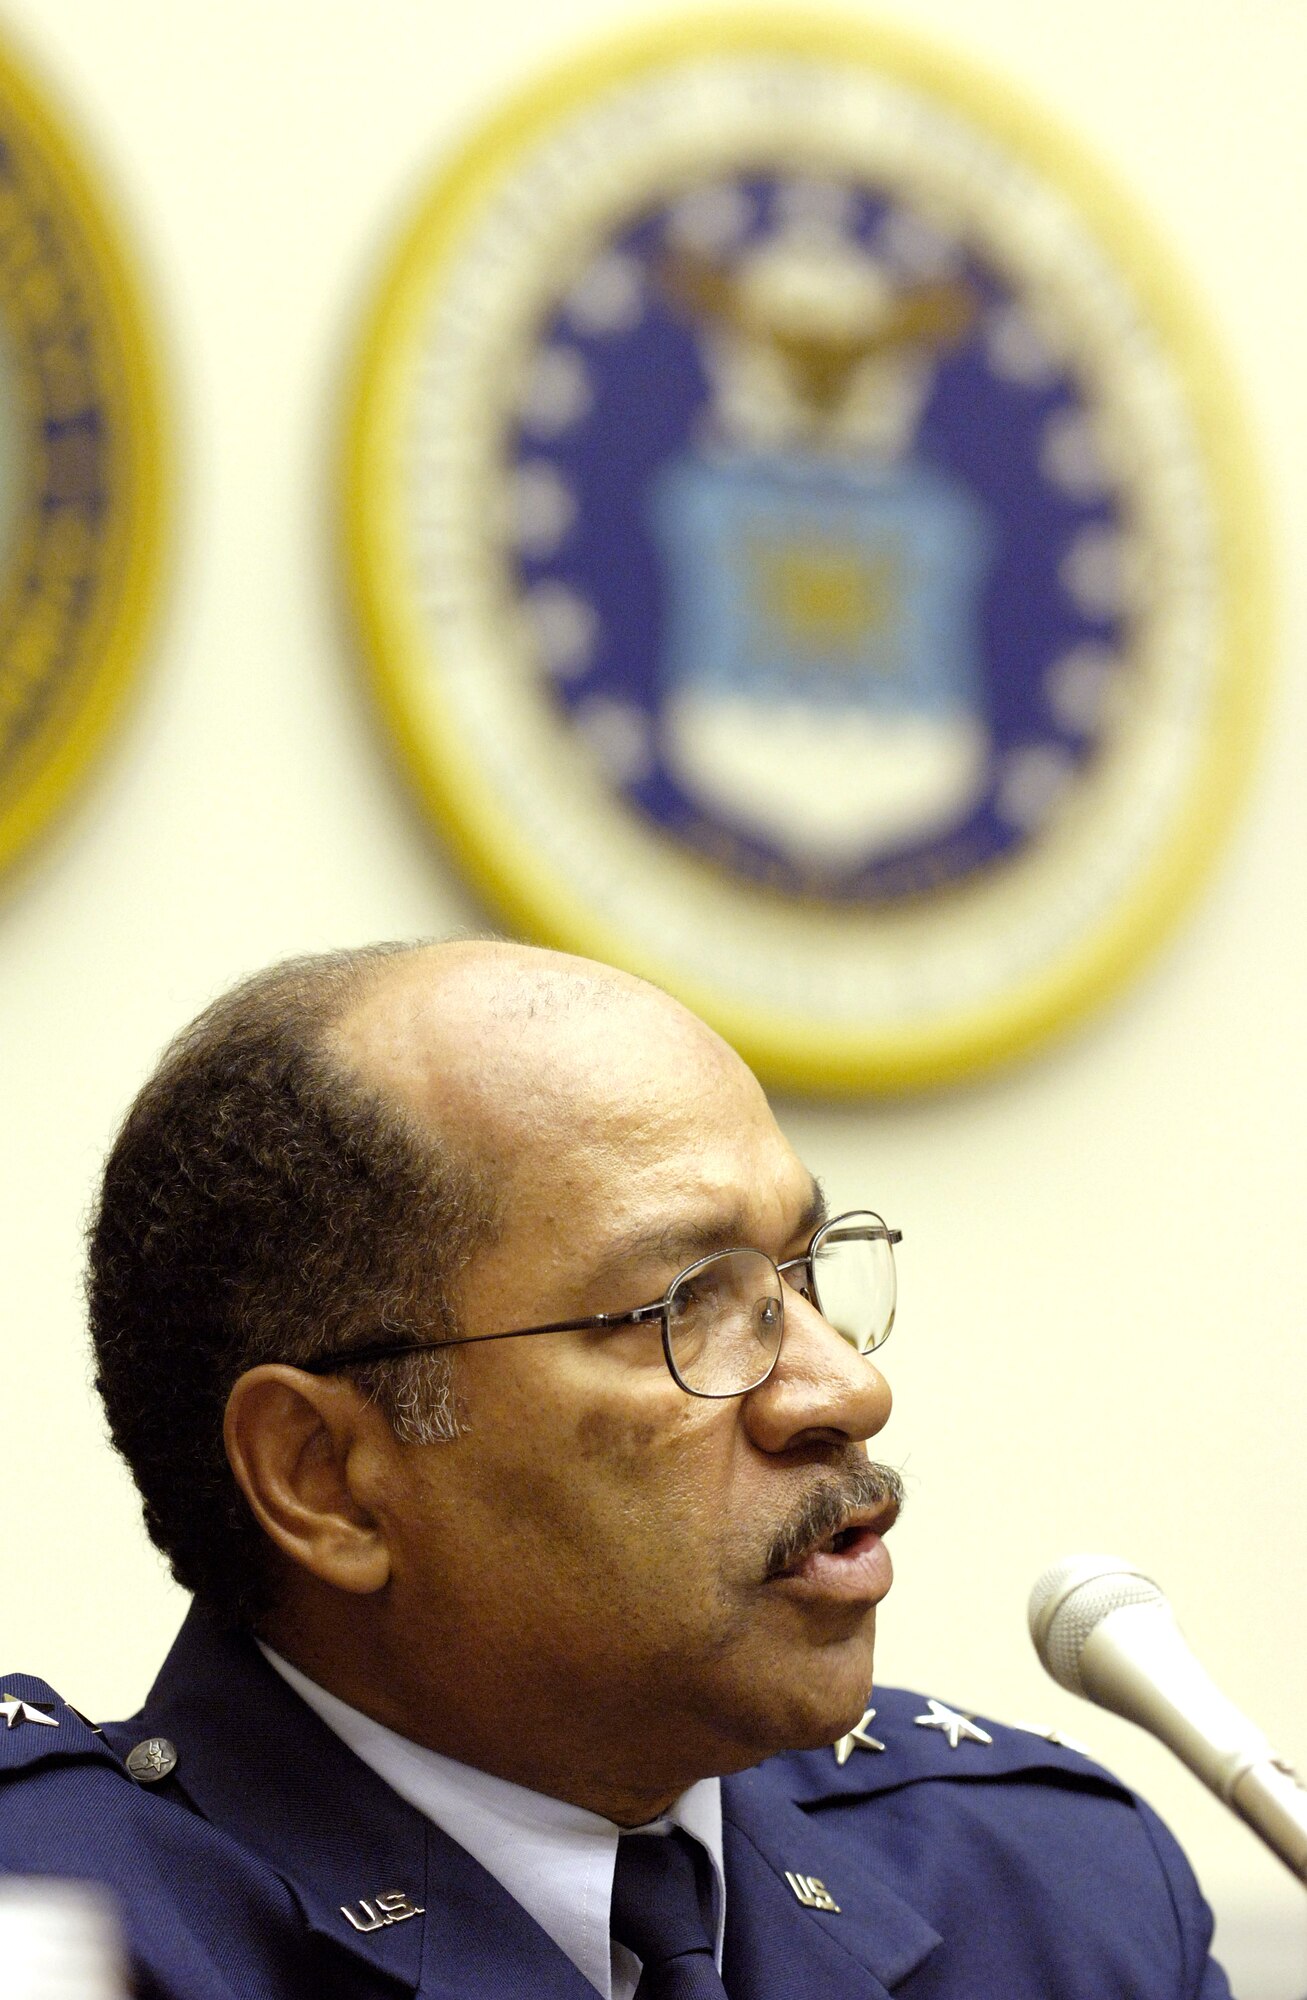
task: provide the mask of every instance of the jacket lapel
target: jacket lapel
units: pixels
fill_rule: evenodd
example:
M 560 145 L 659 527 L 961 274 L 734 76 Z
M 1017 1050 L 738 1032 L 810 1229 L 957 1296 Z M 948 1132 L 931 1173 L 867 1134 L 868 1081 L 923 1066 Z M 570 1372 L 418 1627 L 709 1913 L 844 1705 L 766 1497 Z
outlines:
M 311 1931 L 367 1969 L 431 2000 L 520 2000 L 594 2000 L 594 1989 L 553 1941 L 475 1859 L 400 1797 L 346 1747 L 268 1666 L 250 1639 L 223 1629 L 197 1607 L 191 1610 L 140 1716 L 104 1728 L 105 1739 L 121 1757 L 147 1735 L 166 1736 L 178 1750 L 178 1765 L 163 1789 L 178 1788 L 203 1816 L 257 1856 L 287 1884 Z M 724 1975 L 732 2000 L 763 2000 L 803 1984 L 829 2000 L 882 2000 L 941 1942 L 935 1930 L 874 1876 L 859 1850 L 793 1801 L 796 1773 L 781 1761 L 722 1781 L 727 1910 Z M 823 1882 L 839 1913 L 802 1901 L 787 1875 Z
M 765 2000 L 779 1991 L 814 1991 L 825 2000 L 881 2000 L 941 1943 L 938 1933 L 875 1876 L 857 1847 L 827 1831 L 820 1816 L 807 1814 L 794 1804 L 775 1767 L 764 1766 L 722 1781 L 727 1897 L 724 1979 L 732 2000 Z M 815 1878 L 839 1907 L 837 1914 L 802 1900 L 787 1875 L 797 1876 L 801 1888 Z
M 166 1786 L 177 1786 L 203 1816 L 256 1854 L 291 1888 L 309 1929 L 370 1969 L 436 2000 L 518 1996 L 528 1990 L 540 2000 L 595 2000 L 594 1990 L 542 1929 L 466 1851 L 400 1797 L 345 1746 L 269 1667 L 249 1638 L 224 1630 L 196 1606 L 189 1614 L 139 1717 L 105 1727 L 105 1738 L 122 1757 L 146 1735 L 167 1736 L 178 1752 L 178 1764 Z
M 448 1837 L 432 1826 L 425 1946 L 420 1993 L 426 2000 L 520 2000 L 529 1993 L 531 2000 L 597 2000 L 596 1990 L 540 1926 L 479 1863 Z

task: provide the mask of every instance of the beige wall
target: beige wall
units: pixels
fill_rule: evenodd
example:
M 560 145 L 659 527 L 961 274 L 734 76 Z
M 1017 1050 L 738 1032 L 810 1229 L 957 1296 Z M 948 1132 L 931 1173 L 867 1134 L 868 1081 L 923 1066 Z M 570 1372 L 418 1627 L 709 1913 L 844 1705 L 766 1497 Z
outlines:
M 924 0 L 894 17 L 938 34 L 1023 87 L 1096 149 L 1177 247 L 1226 342 L 1257 432 L 1284 567 L 1284 670 L 1253 800 L 1221 873 L 1179 941 L 1112 1012 L 1040 1063 L 968 1093 L 880 1110 L 782 1104 L 781 1116 L 839 1199 L 872 1200 L 904 1227 L 902 1320 L 885 1360 L 899 1400 L 886 1450 L 905 1465 L 913 1503 L 896 1540 L 900 1580 L 882 1623 L 882 1673 L 1012 1719 L 1058 1720 L 1151 1794 L 1188 1844 L 1241 1963 L 1255 1929 L 1287 1962 L 1243 1990 L 1286 1999 L 1307 1989 L 1307 1921 L 1291 1881 L 1161 1750 L 1045 1683 L 1023 1635 L 1025 1590 L 1052 1555 L 1099 1544 L 1153 1567 L 1204 1659 L 1285 1749 L 1307 1764 L 1307 1478 L 1302 1026 L 1305 490 L 1302 82 L 1307 8 L 1285 0 Z M 103 1445 L 82 1346 L 78 1235 L 102 1150 L 124 1105 L 168 1033 L 238 972 L 291 950 L 442 928 L 477 916 L 403 794 L 354 680 L 335 605 L 326 539 L 340 360 L 379 253 L 419 176 L 507 87 L 633 8 L 615 0 L 484 0 L 463 8 L 426 0 L 6 0 L 5 20 L 59 91 L 108 170 L 149 270 L 174 375 L 179 520 L 172 592 L 143 699 L 87 796 L 0 906 L 0 1496 L 5 1572 L 0 1661 L 42 1670 L 89 1712 L 135 1704 L 179 1618 L 182 1603 L 144 1540 L 128 1484 Z

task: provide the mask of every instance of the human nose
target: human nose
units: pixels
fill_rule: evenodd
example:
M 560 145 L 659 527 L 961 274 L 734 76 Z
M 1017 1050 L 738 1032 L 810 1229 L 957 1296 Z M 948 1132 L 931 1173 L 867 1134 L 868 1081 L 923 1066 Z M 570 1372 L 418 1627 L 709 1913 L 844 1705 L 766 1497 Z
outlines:
M 892 1399 L 888 1383 L 877 1367 L 853 1348 L 802 1294 L 786 1286 L 784 1336 L 776 1364 L 768 1378 L 743 1399 L 745 1425 L 756 1446 L 775 1454 L 813 1443 L 842 1444 L 866 1440 L 881 1430 L 889 1417 Z

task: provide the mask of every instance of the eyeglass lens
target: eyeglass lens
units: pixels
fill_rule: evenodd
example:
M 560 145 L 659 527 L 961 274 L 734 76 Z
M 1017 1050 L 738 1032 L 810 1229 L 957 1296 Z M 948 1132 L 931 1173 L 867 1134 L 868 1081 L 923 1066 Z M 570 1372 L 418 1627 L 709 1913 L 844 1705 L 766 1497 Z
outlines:
M 884 1223 L 872 1212 L 857 1212 L 836 1219 L 818 1238 L 812 1259 L 816 1306 L 831 1325 L 863 1355 L 870 1353 L 887 1338 L 893 1324 L 896 1302 L 895 1266 Z
M 737 1395 L 765 1380 L 778 1355 L 783 1329 L 783 1297 L 776 1267 L 763 1252 L 736 1250 L 707 1257 L 681 1275 L 666 1297 L 667 1354 L 678 1381 L 693 1393 L 709 1396 Z M 814 1305 L 859 1353 L 868 1354 L 884 1341 L 892 1325 L 896 1305 L 893 1254 L 882 1219 L 868 1211 L 839 1218 L 818 1236 L 813 1255 Z
M 779 1353 L 783 1326 L 783 1308 L 779 1276 L 772 1261 L 762 1252 L 740 1250 L 715 1254 L 683 1273 L 669 1293 L 666 1304 L 668 1350 L 674 1373 L 685 1388 L 710 1397 L 738 1394 L 764 1380 Z

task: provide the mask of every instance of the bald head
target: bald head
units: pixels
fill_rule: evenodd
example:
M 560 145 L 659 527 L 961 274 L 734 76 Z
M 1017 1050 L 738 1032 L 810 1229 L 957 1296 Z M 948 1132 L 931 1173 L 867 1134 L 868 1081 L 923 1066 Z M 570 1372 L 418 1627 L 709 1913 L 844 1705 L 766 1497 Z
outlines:
M 428 946 L 376 964 L 361 995 L 338 1017 L 327 1038 L 328 1052 L 361 1084 L 404 1109 L 424 1131 L 469 1148 L 505 1181 L 520 1177 L 544 1150 L 557 1161 L 578 1134 L 589 1144 L 620 1149 L 635 1133 L 665 1121 L 671 1099 L 688 1088 L 706 1090 L 727 1077 L 761 1101 L 762 1093 L 734 1051 L 679 1002 L 645 981 L 610 966 L 552 951 L 507 942 L 459 941 Z
M 533 1300 L 542 1285 L 565 1312 L 583 1295 L 621 1302 L 630 1286 L 651 1297 L 667 1283 L 660 1236 L 676 1206 L 702 1231 L 748 1243 L 779 1234 L 768 1217 L 803 1206 L 810 1184 L 777 1131 L 760 1087 L 736 1054 L 674 999 L 631 975 L 578 958 L 503 942 L 369 947 L 275 966 L 219 999 L 179 1037 L 134 1105 L 110 1157 L 91 1244 L 90 1298 L 99 1380 L 113 1434 L 145 1496 L 147 1524 L 184 1585 L 243 1623 L 268 1599 L 258 1532 L 234 1501 L 222 1439 L 223 1406 L 241 1373 L 269 1363 L 308 1370 L 327 1360 L 384 1413 L 401 1442 L 427 1445 L 459 1434 L 464 1422 L 465 1339 L 539 1318 Z M 652 1266 L 637 1255 L 614 1286 L 609 1277 L 623 1247 L 654 1242 Z M 346 1357 L 396 1343 L 412 1351 L 371 1364 Z

